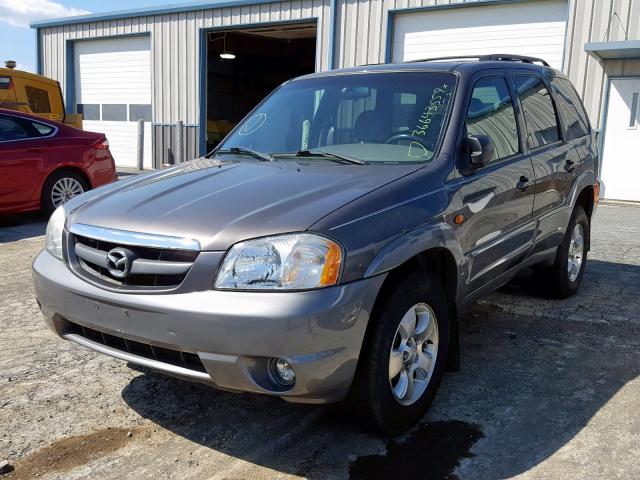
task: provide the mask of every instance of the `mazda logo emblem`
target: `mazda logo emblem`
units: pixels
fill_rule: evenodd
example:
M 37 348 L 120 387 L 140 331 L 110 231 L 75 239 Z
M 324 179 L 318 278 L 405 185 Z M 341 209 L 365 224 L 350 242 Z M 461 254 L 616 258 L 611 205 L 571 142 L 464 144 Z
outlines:
M 123 279 L 127 277 L 130 272 L 133 261 L 133 253 L 123 248 L 114 248 L 107 253 L 107 269 L 112 276 L 119 279 Z

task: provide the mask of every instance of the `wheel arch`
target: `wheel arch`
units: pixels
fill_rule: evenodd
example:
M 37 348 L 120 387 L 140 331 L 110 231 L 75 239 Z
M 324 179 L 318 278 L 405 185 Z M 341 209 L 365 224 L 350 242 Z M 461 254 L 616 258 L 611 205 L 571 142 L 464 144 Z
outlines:
M 40 195 L 39 196 L 39 201 L 42 208 L 42 200 L 44 192 L 44 189 L 48 182 L 53 176 L 62 172 L 71 172 L 78 175 L 85 181 L 87 185 L 89 190 L 93 188 L 91 181 L 89 177 L 84 170 L 78 167 L 65 165 L 66 166 L 60 166 L 49 172 L 42 182 L 39 188 Z
M 365 271 L 364 277 L 369 277 L 386 272 L 390 273 L 384 283 L 392 282 L 395 276 L 400 272 L 412 269 L 434 274 L 442 281 L 448 300 L 455 304 L 461 291 L 459 279 L 464 278 L 466 265 L 460 244 L 452 227 L 442 221 L 434 224 L 423 225 L 397 238 L 384 247 L 376 256 Z
M 449 308 L 451 323 L 451 333 L 449 351 L 447 362 L 448 369 L 455 371 L 459 369 L 460 359 L 458 328 L 458 316 L 457 301 L 459 294 L 460 267 L 463 263 L 461 250 L 456 251 L 448 248 L 444 245 L 428 247 L 415 253 L 386 271 L 387 276 L 380 288 L 372 309 L 372 318 L 375 316 L 395 287 L 405 278 L 413 273 L 418 272 L 434 276 L 443 288 Z M 365 334 L 365 343 L 371 328 L 371 322 L 367 327 Z
M 397 266 L 388 271 L 388 274 L 380 289 L 376 303 L 398 284 L 400 280 L 409 275 L 417 272 L 432 275 L 440 282 L 442 286 L 448 301 L 455 305 L 456 298 L 458 287 L 457 281 L 458 277 L 458 270 L 454 255 L 450 251 L 443 247 L 433 247 L 416 254 Z
M 573 207 L 572 211 L 575 211 L 575 207 L 579 206 L 584 209 L 590 224 L 596 206 L 596 202 L 597 188 L 596 190 L 597 180 L 592 172 L 587 172 L 581 176 L 576 183 L 576 187 L 573 193 Z M 587 237 L 587 251 L 590 250 L 590 234 Z
M 83 169 L 79 167 L 70 165 L 66 165 L 64 166 L 60 166 L 49 172 L 42 183 L 41 188 L 40 187 L 41 192 L 47 182 L 52 176 L 66 171 L 74 173 L 80 176 L 86 183 L 89 189 L 93 187 L 89 177 Z
M 586 213 L 589 219 L 591 219 L 594 209 L 595 202 L 594 191 L 595 190 L 593 186 L 590 185 L 583 188 L 578 195 L 576 201 L 576 205 L 582 206 Z

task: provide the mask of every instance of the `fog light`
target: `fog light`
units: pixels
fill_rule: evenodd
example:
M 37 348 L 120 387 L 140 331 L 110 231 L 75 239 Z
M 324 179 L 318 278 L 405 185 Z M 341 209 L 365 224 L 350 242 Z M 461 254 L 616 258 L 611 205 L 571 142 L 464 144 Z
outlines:
M 295 373 L 292 367 L 288 361 L 282 358 L 278 358 L 273 360 L 272 361 L 272 368 L 274 377 L 277 382 L 283 385 L 290 385 L 294 383 L 295 379 Z

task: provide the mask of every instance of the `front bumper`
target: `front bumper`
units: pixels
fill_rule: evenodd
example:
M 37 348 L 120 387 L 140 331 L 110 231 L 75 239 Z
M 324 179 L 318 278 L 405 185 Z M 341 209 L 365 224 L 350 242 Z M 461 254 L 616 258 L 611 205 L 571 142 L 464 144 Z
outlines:
M 111 292 L 90 284 L 73 274 L 65 264 L 43 250 L 33 262 L 33 273 L 36 295 L 46 322 L 58 335 L 104 353 L 169 374 L 202 382 L 227 390 L 256 392 L 280 396 L 290 401 L 316 403 L 340 401 L 347 393 L 352 381 L 371 310 L 385 275 L 379 276 L 340 286 L 305 292 L 252 292 L 206 291 L 171 294 L 136 294 Z M 77 325 L 131 341 L 197 355 L 204 368 L 204 372 L 178 366 L 113 348 L 77 335 Z M 269 374 L 269 358 L 286 358 L 296 370 L 296 383 L 291 387 L 281 387 Z

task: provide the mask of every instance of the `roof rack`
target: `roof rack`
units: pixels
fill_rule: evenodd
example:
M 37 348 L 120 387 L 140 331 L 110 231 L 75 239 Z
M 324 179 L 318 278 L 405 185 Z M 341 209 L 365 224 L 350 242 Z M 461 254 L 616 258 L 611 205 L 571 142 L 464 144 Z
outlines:
M 476 59 L 480 60 L 481 56 L 475 55 L 471 55 L 467 56 L 452 56 L 434 57 L 421 59 L 409 60 L 404 63 L 414 63 L 434 61 L 450 60 L 469 59 Z
M 535 57 L 510 54 L 489 54 L 487 55 L 454 56 L 436 57 L 423 59 L 411 60 L 405 63 L 411 63 L 435 61 L 449 60 L 453 60 L 476 59 L 480 61 L 512 61 L 532 64 L 535 63 L 539 63 L 547 67 L 551 67 L 545 60 Z
M 544 60 L 540 58 L 530 56 L 526 56 L 506 54 L 490 54 L 479 57 L 480 61 L 513 61 L 527 63 L 539 63 L 547 67 L 551 66 Z

